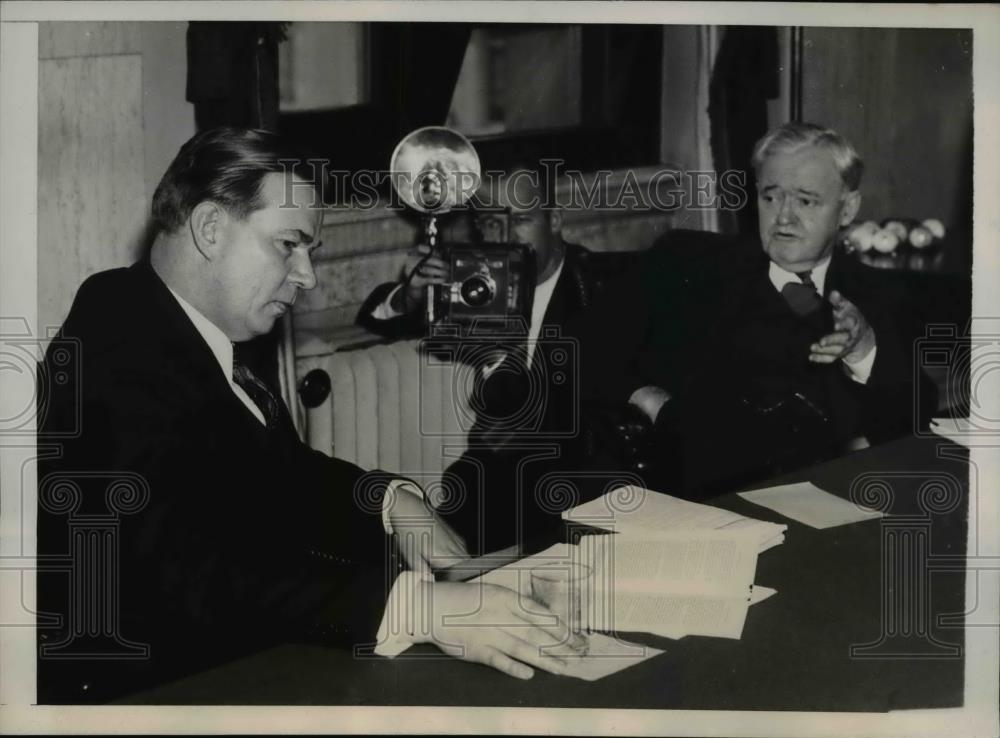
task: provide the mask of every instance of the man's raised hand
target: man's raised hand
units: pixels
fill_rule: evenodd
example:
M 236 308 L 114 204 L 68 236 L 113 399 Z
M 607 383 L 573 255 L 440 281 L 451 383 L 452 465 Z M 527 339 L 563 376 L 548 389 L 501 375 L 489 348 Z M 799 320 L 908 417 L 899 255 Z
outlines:
M 834 331 L 826 335 L 810 346 L 809 360 L 815 363 L 828 364 L 841 359 L 849 363 L 855 363 L 862 360 L 877 345 L 874 331 L 862 312 L 835 289 L 830 295 L 829 300 L 833 308 Z
M 422 303 L 428 285 L 445 283 L 449 276 L 449 269 L 444 260 L 431 252 L 431 247 L 425 244 L 420 244 L 411 250 L 407 255 L 404 265 L 404 278 L 410 277 L 408 282 L 403 285 L 403 289 L 398 290 L 393 297 L 393 306 L 397 311 L 407 313 L 417 308 Z

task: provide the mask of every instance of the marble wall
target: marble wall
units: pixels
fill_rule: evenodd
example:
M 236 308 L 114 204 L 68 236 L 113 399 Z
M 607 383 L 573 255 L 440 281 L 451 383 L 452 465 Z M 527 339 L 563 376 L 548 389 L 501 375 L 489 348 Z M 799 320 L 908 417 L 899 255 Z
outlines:
M 97 271 L 130 264 L 139 256 L 147 234 L 149 204 L 152 192 L 180 145 L 194 133 L 193 108 L 183 99 L 186 78 L 185 23 L 163 22 L 44 22 L 39 24 L 38 259 L 38 314 L 40 335 L 61 325 L 81 281 Z
M 38 193 L 39 329 L 42 335 L 63 321 L 80 281 L 95 272 L 132 262 L 138 250 L 145 221 L 144 162 L 142 115 L 142 55 L 133 51 L 137 46 L 138 29 L 125 29 L 119 24 L 96 24 L 90 35 L 78 28 L 65 29 L 66 24 L 40 24 Z M 88 43 L 100 43 L 101 54 L 87 54 Z

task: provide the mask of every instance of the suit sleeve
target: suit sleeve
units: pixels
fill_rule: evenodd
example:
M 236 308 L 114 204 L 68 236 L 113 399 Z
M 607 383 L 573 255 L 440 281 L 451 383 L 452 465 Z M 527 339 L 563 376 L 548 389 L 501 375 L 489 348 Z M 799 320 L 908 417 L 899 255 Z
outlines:
M 419 310 L 388 319 L 379 319 L 374 316 L 375 309 L 386 300 L 400 282 L 387 282 L 376 287 L 361 306 L 355 320 L 356 324 L 375 334 L 391 339 L 412 338 L 421 336 L 424 332 L 423 318 Z
M 138 514 L 122 520 L 121 531 L 123 582 L 123 599 L 160 627 L 193 627 L 214 632 L 259 631 L 336 640 L 373 637 L 386 587 L 382 565 L 387 544 L 380 518 L 382 489 L 377 486 L 358 493 L 365 478 L 358 467 L 308 451 L 292 438 L 285 444 L 258 444 L 239 415 L 229 418 L 214 417 L 186 397 L 191 380 L 181 367 L 161 366 L 171 359 L 137 361 L 124 345 L 91 362 L 83 415 L 88 439 L 83 448 L 110 450 L 101 461 L 107 469 L 139 473 L 149 485 L 150 501 Z
M 634 390 L 646 383 L 638 360 L 648 328 L 651 308 L 640 273 L 637 269 L 624 275 L 605 289 L 590 306 L 575 317 L 567 327 L 567 334 L 577 343 L 580 366 L 581 395 L 586 406 L 592 409 L 623 407 Z
M 637 389 L 654 384 L 674 393 L 683 374 L 681 370 L 683 357 L 679 350 L 686 332 L 701 324 L 690 315 L 697 310 L 688 297 L 693 292 L 688 279 L 682 279 L 676 256 L 668 249 L 656 249 L 647 253 L 636 266 L 610 284 L 570 326 L 569 334 L 578 341 L 581 364 L 581 383 L 584 402 L 591 407 L 622 408 Z
M 875 332 L 877 353 L 868 382 L 857 390 L 864 396 L 862 421 L 866 436 L 873 442 L 878 443 L 913 432 L 916 428 L 925 426 L 937 404 L 937 390 L 932 381 L 916 363 L 915 340 L 920 327 L 911 323 L 904 317 L 912 312 L 906 308 L 906 295 L 897 285 L 883 284 L 879 290 L 869 289 L 869 299 L 859 306 Z

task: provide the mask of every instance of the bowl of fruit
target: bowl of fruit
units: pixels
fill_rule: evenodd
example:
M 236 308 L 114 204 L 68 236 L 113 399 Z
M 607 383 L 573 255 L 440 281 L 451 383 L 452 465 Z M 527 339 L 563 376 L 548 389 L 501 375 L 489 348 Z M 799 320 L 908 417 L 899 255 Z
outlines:
M 861 261 L 872 266 L 887 268 L 909 268 L 923 270 L 933 268 L 941 260 L 940 246 L 944 239 L 946 231 L 942 222 L 934 218 L 920 220 L 909 218 L 887 218 L 880 224 L 872 220 L 852 224 L 843 229 L 840 235 L 840 243 L 846 251 L 856 254 Z

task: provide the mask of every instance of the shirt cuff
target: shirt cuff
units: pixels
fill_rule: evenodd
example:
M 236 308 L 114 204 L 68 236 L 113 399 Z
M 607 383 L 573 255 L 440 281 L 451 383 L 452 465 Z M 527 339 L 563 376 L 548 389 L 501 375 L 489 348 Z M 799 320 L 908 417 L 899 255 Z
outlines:
M 415 483 L 409 480 L 400 478 L 394 478 L 388 483 L 386 492 L 383 497 L 382 514 L 382 520 L 384 529 L 387 535 L 391 535 L 394 533 L 389 514 L 394 500 L 398 494 L 413 494 L 422 499 L 424 499 L 423 489 Z
M 384 301 L 378 304 L 372 311 L 371 316 L 377 320 L 389 320 L 403 315 L 403 313 L 395 309 L 392 305 L 392 300 L 399 290 L 402 289 L 402 285 L 397 285 L 389 294 Z
M 655 423 L 660 411 L 663 407 L 671 398 L 670 393 L 659 387 L 650 385 L 639 388 L 630 395 L 628 403 L 641 411 L 649 418 L 650 422 Z
M 416 643 L 431 640 L 430 621 L 433 576 L 428 572 L 405 571 L 398 576 L 390 592 L 376 638 L 375 655 L 392 658 L 403 652 Z
M 873 346 L 871 350 L 861 359 L 855 362 L 849 362 L 846 359 L 842 362 L 849 377 L 854 381 L 860 384 L 867 384 L 871 374 L 877 350 L 877 346 Z

